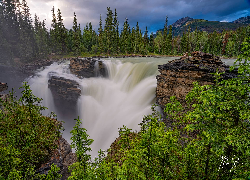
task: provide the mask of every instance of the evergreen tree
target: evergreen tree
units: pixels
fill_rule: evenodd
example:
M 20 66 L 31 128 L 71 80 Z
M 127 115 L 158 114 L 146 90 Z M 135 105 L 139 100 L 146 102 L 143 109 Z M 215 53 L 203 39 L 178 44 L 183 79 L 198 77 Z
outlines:
M 146 25 L 146 29 L 144 33 L 143 40 L 144 47 L 143 54 L 148 54 L 148 42 L 149 44 L 148 33 L 147 27 Z
M 163 54 L 167 54 L 169 50 L 168 49 L 169 40 L 168 42 L 169 38 L 168 40 L 168 16 L 166 16 L 165 25 L 164 23 L 163 38 L 163 52 L 162 50 Z
M 60 9 L 58 9 L 57 14 L 57 15 L 56 36 L 57 38 L 56 39 L 58 43 L 58 51 L 61 55 L 61 53 L 66 53 L 67 51 L 66 38 L 67 40 L 67 30 L 64 26 L 62 17 Z
M 119 51 L 119 30 L 118 26 L 119 28 L 119 23 L 117 13 L 115 8 L 114 18 L 113 21 L 114 29 L 113 27 L 113 32 L 114 40 L 113 38 L 114 53 L 116 53 L 116 55 Z
M 139 27 L 139 23 L 137 21 L 135 32 L 135 53 L 140 53 L 143 46 L 142 42 L 143 42 L 142 34 Z
M 126 54 L 129 53 L 130 45 L 129 47 L 130 41 L 129 43 L 130 39 L 130 29 L 127 17 L 124 22 L 123 27 L 121 34 L 120 41 L 120 46 L 121 52 L 126 53 Z
M 104 53 L 104 34 L 102 26 L 102 22 L 101 15 L 100 13 L 100 18 L 98 32 L 98 49 L 100 53 Z
M 154 37 L 153 32 L 151 32 L 149 42 L 149 48 L 148 48 L 150 53 L 154 53 Z
M 106 49 L 108 54 L 112 54 L 114 50 L 114 44 L 113 46 L 114 38 L 114 29 L 115 29 L 113 21 L 113 13 L 111 9 L 109 8 L 111 7 L 107 7 L 107 16 L 105 20 L 105 26 L 104 28 L 106 39 L 105 38 L 106 44 Z
M 73 47 L 72 49 L 75 55 L 80 55 L 81 51 L 81 32 L 80 28 L 77 23 L 77 20 L 75 12 L 74 13 L 73 28 L 72 27 L 73 31 Z
M 52 22 L 50 32 L 50 44 L 51 52 L 55 53 L 58 52 L 58 47 L 57 34 L 58 30 L 56 29 L 58 28 L 57 25 L 57 20 L 56 18 L 54 6 L 53 5 L 51 12 L 52 10 Z

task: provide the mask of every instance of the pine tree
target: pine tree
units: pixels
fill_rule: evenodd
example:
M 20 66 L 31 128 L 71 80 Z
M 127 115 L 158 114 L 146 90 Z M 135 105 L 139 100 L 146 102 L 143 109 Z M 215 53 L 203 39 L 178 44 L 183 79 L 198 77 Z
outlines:
M 135 53 L 140 53 L 143 46 L 142 43 L 142 34 L 139 27 L 139 23 L 137 21 L 135 32 Z
M 115 10 L 113 22 L 114 27 L 113 32 L 114 39 L 113 40 L 114 53 L 116 53 L 116 55 L 119 51 L 119 30 L 118 26 L 119 28 L 119 23 L 117 13 L 115 8 Z
M 149 48 L 148 48 L 150 53 L 154 53 L 154 37 L 153 32 L 151 32 L 149 42 Z
M 172 30 L 172 25 L 170 25 L 169 28 L 169 30 L 167 38 L 167 43 L 168 41 L 166 48 L 167 46 L 167 55 L 171 55 L 172 53 L 172 41 L 173 37 Z
M 128 54 L 126 53 L 128 53 L 130 48 L 129 44 L 130 42 L 129 43 L 130 39 L 130 29 L 127 17 L 124 22 L 123 27 L 121 34 L 120 41 L 120 46 L 121 52 Z
M 148 52 L 148 43 L 149 41 L 148 36 L 148 32 L 147 27 L 146 25 L 146 29 L 144 33 L 143 40 L 144 47 L 143 54 L 147 54 Z
M 51 12 L 52 10 L 52 22 L 50 32 L 50 46 L 52 53 L 54 53 L 58 52 L 58 47 L 57 34 L 58 30 L 56 29 L 58 29 L 57 24 L 57 20 L 56 18 L 54 6 L 53 5 Z
M 102 22 L 101 15 L 100 13 L 100 19 L 98 31 L 98 49 L 100 53 L 104 53 L 104 34 L 102 26 Z
M 73 47 L 72 49 L 75 55 L 80 55 L 81 51 L 81 32 L 80 28 L 77 23 L 77 20 L 75 12 L 74 13 L 73 28 L 72 27 L 73 31 Z
M 114 30 L 113 17 L 113 13 L 111 9 L 109 8 L 111 7 L 107 7 L 107 16 L 105 20 L 105 26 L 104 28 L 106 39 L 105 38 L 107 51 L 108 54 L 112 54 L 114 50 L 114 45 L 112 44 L 114 41 L 114 36 L 113 34 Z
M 165 24 L 164 24 L 163 39 L 163 52 L 162 50 L 163 54 L 167 54 L 169 50 L 168 47 L 169 42 L 168 35 L 168 16 L 166 16 Z
M 60 9 L 58 9 L 57 14 L 57 23 L 56 28 L 57 26 L 56 33 L 56 39 L 58 43 L 58 51 L 60 54 L 68 52 L 67 51 L 67 47 L 66 43 L 67 35 L 67 31 L 63 23 L 63 21 Z

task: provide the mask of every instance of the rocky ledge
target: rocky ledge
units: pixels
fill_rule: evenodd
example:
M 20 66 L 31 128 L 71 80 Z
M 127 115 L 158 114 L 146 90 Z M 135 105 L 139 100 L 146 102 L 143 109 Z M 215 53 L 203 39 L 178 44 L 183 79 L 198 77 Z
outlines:
M 100 59 L 90 58 L 72 58 L 70 61 L 70 69 L 72 73 L 76 75 L 80 78 L 88 78 L 97 76 L 101 76 L 106 77 L 107 75 L 107 74 L 106 70 L 105 65 Z
M 81 88 L 80 90 L 79 85 L 76 81 L 67 79 L 53 75 L 49 77 L 48 83 L 48 87 L 49 87 L 51 91 L 56 105 L 61 105 L 63 104 L 69 108 L 70 108 L 73 110 L 76 105 L 78 99 L 81 94 Z
M 157 75 L 156 101 L 160 106 L 163 110 L 166 104 L 170 102 L 170 97 L 174 96 L 178 99 L 185 108 L 185 98 L 188 93 L 192 90 L 193 86 L 193 82 L 197 81 L 201 85 L 205 85 L 214 84 L 215 77 L 210 73 L 215 73 L 218 68 L 218 72 L 226 72 L 222 75 L 222 79 L 227 79 L 232 78 L 237 76 L 237 71 L 231 72 L 229 71 L 229 67 L 223 63 L 219 57 L 209 54 L 196 51 L 191 54 L 191 57 L 185 55 L 179 59 L 173 60 L 166 64 L 157 66 L 161 75 Z

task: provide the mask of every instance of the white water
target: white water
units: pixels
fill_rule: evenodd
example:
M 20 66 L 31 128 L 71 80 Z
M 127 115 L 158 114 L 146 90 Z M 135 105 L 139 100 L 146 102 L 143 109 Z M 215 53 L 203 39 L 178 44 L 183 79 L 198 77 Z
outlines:
M 158 74 L 157 65 L 166 63 L 175 58 L 126 58 L 125 60 L 111 59 L 102 60 L 106 65 L 109 74 L 108 78 L 98 77 L 80 79 L 70 73 L 69 66 L 69 62 L 65 62 L 60 64 L 55 63 L 38 72 L 35 77 L 30 78 L 29 83 L 34 94 L 39 97 L 43 98 L 43 105 L 49 108 L 44 112 L 46 116 L 51 111 L 58 113 L 58 120 L 62 120 L 66 122 L 65 131 L 62 136 L 70 143 L 70 132 L 75 124 L 74 117 L 75 119 L 79 115 L 82 120 L 82 127 L 86 128 L 87 132 L 94 141 L 91 147 L 92 151 L 90 154 L 95 157 L 100 149 L 107 150 L 111 144 L 118 136 L 118 129 L 124 125 L 133 130 L 140 130 L 138 125 L 142 120 L 143 116 L 151 113 L 151 106 L 155 100 L 156 78 L 156 74 Z M 66 117 L 59 114 L 57 109 L 61 107 L 55 107 L 53 97 L 47 84 L 51 74 L 77 81 L 80 85 L 82 92 L 77 104 L 77 112 L 72 119 L 67 119 Z M 95 66 L 98 67 L 98 62 Z
M 70 73 L 69 66 L 69 62 L 65 62 L 60 64 L 55 63 L 38 72 L 35 77 L 30 78 L 29 83 L 34 94 L 39 97 L 43 98 L 43 105 L 49 108 L 45 113 L 46 115 L 52 111 L 56 112 L 58 115 L 58 120 L 65 121 L 63 136 L 70 143 L 70 132 L 75 124 L 74 117 L 75 119 L 79 115 L 82 120 L 82 127 L 86 128 L 87 132 L 94 141 L 91 147 L 92 149 L 91 155 L 93 157 L 97 155 L 98 149 L 107 150 L 111 144 L 118 136 L 118 129 L 124 125 L 133 130 L 140 130 L 138 125 L 142 120 L 143 116 L 151 113 L 151 106 L 154 102 L 156 85 L 156 75 L 158 74 L 157 65 L 166 63 L 171 60 L 176 58 L 173 57 L 169 58 L 127 58 L 122 60 L 114 59 L 116 60 L 109 59 L 103 60 L 107 67 L 109 78 L 97 77 L 80 79 Z M 48 79 L 51 74 L 77 81 L 80 85 L 82 92 L 77 104 L 77 113 L 67 117 L 57 113 L 59 107 L 55 107 L 52 94 L 48 88 Z M 98 67 L 98 63 L 96 63 L 96 67 Z

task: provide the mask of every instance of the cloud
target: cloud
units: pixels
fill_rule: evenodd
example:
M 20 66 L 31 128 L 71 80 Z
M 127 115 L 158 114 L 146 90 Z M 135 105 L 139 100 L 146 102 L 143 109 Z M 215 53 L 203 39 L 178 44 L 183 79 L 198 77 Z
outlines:
M 66 27 L 71 29 L 73 20 L 73 13 L 76 12 L 78 22 L 81 23 L 81 27 L 85 26 L 90 20 L 96 30 L 98 26 L 100 14 L 102 15 L 103 24 L 105 22 L 107 7 L 111 7 L 112 11 L 116 8 L 118 15 L 118 19 L 120 23 L 120 27 L 121 29 L 125 18 L 129 19 L 130 26 L 135 26 L 137 21 L 142 29 L 145 29 L 145 26 L 149 26 L 149 30 L 155 30 L 163 27 L 164 25 L 166 14 L 169 18 L 169 24 L 173 23 L 180 18 L 187 16 L 195 18 L 201 18 L 209 20 L 216 20 L 221 21 L 226 19 L 230 19 L 231 16 L 236 17 L 237 12 L 247 11 L 249 16 L 248 2 L 244 0 L 208 0 L 183 0 L 179 1 L 173 0 L 107 0 L 73 0 L 69 1 L 63 0 L 27 0 L 27 1 L 32 13 L 36 12 L 41 19 L 46 18 L 48 27 L 51 23 L 51 10 L 54 5 L 55 9 L 60 8 Z

